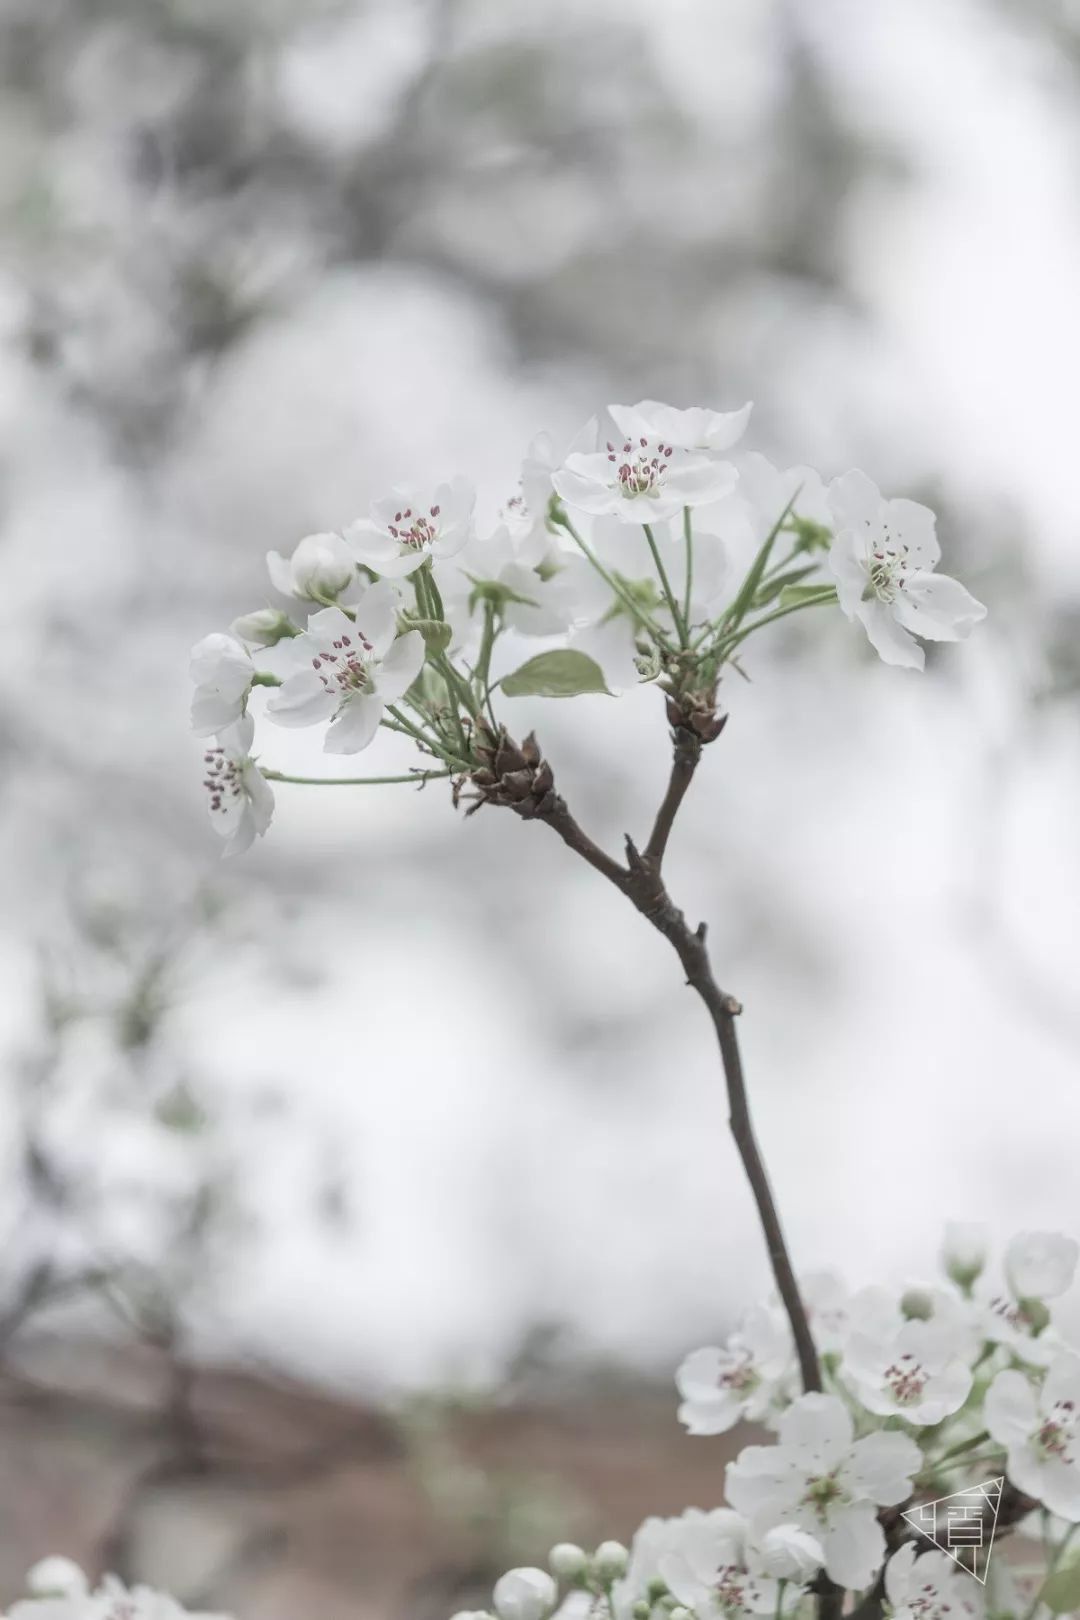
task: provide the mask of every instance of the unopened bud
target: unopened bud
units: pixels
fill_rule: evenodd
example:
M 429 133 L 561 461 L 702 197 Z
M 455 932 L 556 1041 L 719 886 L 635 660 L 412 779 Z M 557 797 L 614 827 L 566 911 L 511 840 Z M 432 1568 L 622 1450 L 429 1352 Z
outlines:
M 917 1287 L 912 1287 L 904 1291 L 900 1301 L 900 1308 L 904 1317 L 909 1320 L 929 1321 L 934 1316 L 934 1301 L 928 1289 Z
M 985 1227 L 973 1223 L 951 1222 L 946 1225 L 941 1254 L 942 1263 L 947 1276 L 966 1293 L 981 1274 L 985 1266 L 987 1257 L 987 1236 Z
M 292 637 L 299 633 L 297 628 L 285 614 L 275 608 L 265 608 L 240 616 L 232 622 L 230 629 L 232 634 L 250 645 L 267 647 L 272 646 L 282 639 Z
M 89 1586 L 81 1568 L 70 1559 L 60 1556 L 50 1556 L 41 1560 L 32 1567 L 26 1578 L 27 1589 L 35 1598 L 77 1598 L 85 1595 Z
M 670 1612 L 670 1620 L 693 1620 L 692 1611 L 681 1605 L 673 1608 Z
M 537 1568 L 526 1567 L 513 1569 L 502 1576 L 494 1587 L 493 1596 L 494 1609 L 500 1620 L 546 1620 L 555 1607 L 558 1595 L 556 1585 L 550 1574 Z
M 575 1581 L 585 1574 L 588 1563 L 587 1555 L 581 1547 L 571 1543 L 560 1543 L 551 1548 L 548 1559 L 549 1568 L 558 1578 L 568 1581 Z
M 615 1540 L 609 1540 L 600 1544 L 594 1553 L 592 1563 L 595 1574 L 603 1581 L 609 1581 L 617 1579 L 624 1575 L 628 1565 L 629 1555 L 625 1546 Z

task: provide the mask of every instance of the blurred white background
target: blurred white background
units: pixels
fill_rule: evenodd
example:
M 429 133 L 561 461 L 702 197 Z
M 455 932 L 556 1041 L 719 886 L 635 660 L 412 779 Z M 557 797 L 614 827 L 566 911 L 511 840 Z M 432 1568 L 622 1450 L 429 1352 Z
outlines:
M 851 465 L 936 507 L 947 563 L 991 609 L 970 645 L 936 651 L 924 677 L 882 667 L 839 614 L 755 643 L 751 681 L 724 690 L 732 720 L 701 772 L 670 858 L 675 895 L 709 922 L 719 977 L 746 1005 L 742 1034 L 759 1131 L 799 1266 L 837 1265 L 852 1282 L 930 1273 L 945 1218 L 1073 1229 L 1080 1102 L 1077 434 L 1080 363 L 1080 8 L 1045 0 L 722 0 L 498 6 L 478 0 L 6 0 L 0 12 L 0 421 L 3 833 L 0 1321 L 64 1337 L 161 1322 L 186 1358 L 275 1368 L 356 1392 L 497 1383 L 530 1334 L 558 1328 L 571 1355 L 662 1373 L 767 1287 L 766 1261 L 732 1144 L 708 1026 L 662 944 L 543 830 L 486 812 L 464 823 L 440 790 L 281 791 L 274 831 L 253 854 L 224 869 L 204 817 L 199 748 L 186 727 L 188 646 L 268 596 L 262 554 L 348 520 L 397 478 L 466 473 L 495 510 L 534 431 L 569 435 L 599 404 L 648 396 L 728 408 L 754 398 L 754 445 L 832 476 Z M 668 746 L 655 693 L 529 708 L 572 803 L 602 842 L 646 827 Z M 120 1278 L 113 1301 L 64 1288 L 104 1269 Z M 304 740 L 282 733 L 275 766 L 313 765 Z

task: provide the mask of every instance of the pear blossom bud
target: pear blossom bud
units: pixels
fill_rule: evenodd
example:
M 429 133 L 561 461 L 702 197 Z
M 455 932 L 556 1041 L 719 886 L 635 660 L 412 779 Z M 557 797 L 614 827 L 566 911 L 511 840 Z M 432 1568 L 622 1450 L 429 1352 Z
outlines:
M 900 1308 L 903 1315 L 907 1320 L 929 1321 L 934 1316 L 934 1300 L 926 1288 L 912 1287 L 904 1291 L 900 1301 Z
M 35 1598 L 75 1598 L 84 1596 L 88 1589 L 88 1583 L 81 1569 L 70 1559 L 60 1556 L 50 1556 L 39 1561 L 30 1570 L 26 1579 L 27 1589 Z
M 324 602 L 336 600 L 342 593 L 356 584 L 358 576 L 354 558 L 342 537 L 333 533 L 320 533 L 305 537 L 298 544 L 289 559 L 274 550 L 267 554 L 267 565 L 272 584 L 283 594 L 310 601 Z
M 632 1620 L 648 1620 L 652 1612 L 652 1606 L 646 1599 L 639 1599 L 634 1604 L 631 1612 L 632 1616 Z
M 561 1579 L 569 1581 L 577 1580 L 585 1573 L 588 1562 L 587 1555 L 581 1547 L 571 1543 L 558 1543 L 550 1550 L 548 1561 L 551 1571 Z
M 608 1540 L 600 1544 L 593 1556 L 593 1570 L 601 1581 L 610 1581 L 618 1579 L 626 1573 L 629 1557 L 626 1547 L 614 1540 Z
M 825 1563 L 824 1549 L 813 1536 L 792 1524 L 784 1524 L 769 1530 L 762 1539 L 760 1549 L 761 1564 L 766 1574 L 776 1579 L 796 1581 L 802 1585 L 810 1580 Z
M 961 1288 L 965 1290 L 969 1289 L 985 1268 L 987 1256 L 987 1240 L 985 1227 L 974 1223 L 951 1222 L 946 1225 L 941 1256 L 944 1269 L 949 1278 Z
M 547 1620 L 557 1602 L 557 1588 L 552 1576 L 545 1571 L 531 1567 L 514 1568 L 501 1577 L 494 1587 L 493 1600 L 495 1610 L 500 1620 Z
M 299 633 L 297 628 L 285 614 L 274 608 L 265 608 L 240 616 L 231 623 L 230 630 L 233 635 L 250 645 L 269 647 L 286 637 L 292 637 Z
M 1074 1240 L 1056 1233 L 1022 1233 L 1013 1238 L 1006 1250 L 1004 1264 L 1007 1279 L 1014 1298 L 1024 1301 L 1052 1299 L 1062 1294 L 1071 1286 L 1080 1252 L 1080 1248 Z
M 676 1605 L 670 1612 L 670 1620 L 693 1620 L 692 1611 L 681 1605 Z

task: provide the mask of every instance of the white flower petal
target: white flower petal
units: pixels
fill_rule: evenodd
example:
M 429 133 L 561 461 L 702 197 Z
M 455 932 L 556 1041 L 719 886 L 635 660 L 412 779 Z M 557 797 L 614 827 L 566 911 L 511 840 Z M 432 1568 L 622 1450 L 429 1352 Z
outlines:
M 840 1399 L 832 1395 L 813 1393 L 800 1396 L 783 1415 L 780 1421 L 779 1433 L 781 1444 L 807 1466 L 831 1468 L 851 1447 L 854 1432 L 851 1416 Z
M 965 639 L 974 626 L 986 616 L 986 609 L 957 581 L 948 576 L 916 571 L 908 576 L 903 590 L 899 592 L 893 605 L 897 619 L 906 628 L 925 639 L 945 641 L 955 641 Z
M 383 699 L 379 694 L 358 694 L 347 697 L 328 729 L 324 742 L 324 752 L 349 754 L 361 751 L 370 744 L 377 732 L 385 707 Z
M 416 631 L 410 631 L 393 642 L 378 668 L 376 680 L 379 695 L 391 703 L 405 693 L 414 682 L 424 663 L 425 647 L 422 635 Z
M 884 1532 L 871 1504 L 856 1504 L 833 1512 L 832 1521 L 821 1537 L 825 1558 L 825 1569 L 831 1579 L 846 1589 L 864 1589 L 872 1584 L 884 1562 L 886 1549 Z
M 911 635 L 898 624 L 890 607 L 874 598 L 859 603 L 855 613 L 864 626 L 869 640 L 884 662 L 895 666 L 923 670 L 925 663 L 924 652 Z
M 985 1398 L 984 1409 L 986 1425 L 992 1437 L 1009 1448 L 1024 1441 L 1038 1428 L 1039 1419 L 1035 1392 L 1030 1382 L 1019 1371 L 1011 1369 L 999 1372 L 990 1385 Z

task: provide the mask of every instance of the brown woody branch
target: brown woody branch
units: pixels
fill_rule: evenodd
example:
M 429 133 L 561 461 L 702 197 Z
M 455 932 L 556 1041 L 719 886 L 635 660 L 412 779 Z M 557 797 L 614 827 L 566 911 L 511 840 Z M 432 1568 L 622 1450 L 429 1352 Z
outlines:
M 703 739 L 689 727 L 676 725 L 672 731 L 674 750 L 670 781 L 643 852 L 627 837 L 625 866 L 610 856 L 584 832 L 555 788 L 551 769 L 531 736 L 520 748 L 505 737 L 492 743 L 492 768 L 472 780 L 479 788 L 478 800 L 510 807 L 523 818 L 545 821 L 571 850 L 612 883 L 671 944 L 682 965 L 688 985 L 695 990 L 709 1013 L 719 1046 L 728 1095 L 730 1127 L 754 1197 L 778 1291 L 791 1326 L 803 1387 L 807 1391 L 822 1390 L 820 1366 L 762 1156 L 754 1133 L 736 1027 L 741 1005 L 716 984 L 707 950 L 705 923 L 692 929 L 668 893 L 662 877 L 663 859 L 674 823 L 699 761 Z M 503 759 L 514 769 L 499 770 Z

